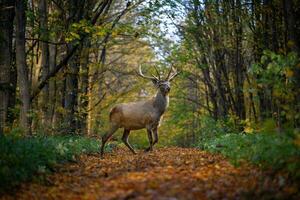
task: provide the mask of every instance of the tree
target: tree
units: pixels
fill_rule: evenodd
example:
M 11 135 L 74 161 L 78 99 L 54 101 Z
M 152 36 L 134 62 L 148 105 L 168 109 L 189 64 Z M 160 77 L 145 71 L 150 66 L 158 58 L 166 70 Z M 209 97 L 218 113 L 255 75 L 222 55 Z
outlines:
M 41 73 L 42 78 L 44 78 L 48 75 L 49 71 L 49 43 L 46 41 L 49 41 L 48 20 L 48 4 L 46 0 L 40 0 L 39 2 L 38 9 L 38 13 L 40 24 L 39 31 L 40 29 L 40 39 L 42 40 L 40 43 L 40 54 L 39 59 L 40 59 L 39 63 L 41 64 Z M 40 102 L 40 105 L 42 113 L 42 119 L 41 121 L 43 125 L 44 126 L 49 123 L 49 100 L 49 84 L 46 84 L 44 88 L 43 89 Z
M 15 2 L 12 0 L 5 0 L 0 5 L 0 27 L 1 31 L 0 36 L 0 137 L 3 133 L 5 128 L 8 124 L 9 118 L 11 118 L 11 110 L 14 106 L 15 82 L 15 76 L 14 78 L 15 71 L 13 63 L 13 57 L 14 59 L 13 52 L 12 44 L 13 28 L 14 10 Z
M 21 107 L 20 114 L 20 126 L 24 131 L 26 135 L 30 134 L 30 104 L 31 106 L 30 99 L 30 92 L 28 76 L 28 71 L 26 63 L 25 41 L 25 37 L 26 21 L 25 12 L 26 8 L 25 1 L 21 0 L 16 0 L 15 10 L 16 16 L 16 63 L 18 75 L 18 85 L 20 92 Z

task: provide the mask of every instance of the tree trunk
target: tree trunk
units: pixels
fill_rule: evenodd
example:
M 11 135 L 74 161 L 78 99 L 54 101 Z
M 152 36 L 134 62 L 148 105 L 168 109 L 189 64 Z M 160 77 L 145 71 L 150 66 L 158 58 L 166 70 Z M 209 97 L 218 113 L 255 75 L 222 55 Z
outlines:
M 12 84 L 12 79 L 11 75 L 13 72 L 13 68 L 12 61 L 13 57 L 12 44 L 13 26 L 14 12 L 14 4 L 15 4 L 14 0 L 6 0 L 1 3 L 0 12 L 0 27 L 1 31 L 0 36 L 0 136 L 2 135 L 7 124 L 9 116 L 9 111 L 12 106 L 10 100 L 11 100 L 10 95 L 15 93 L 15 84 Z
M 28 71 L 26 64 L 25 40 L 25 29 L 26 25 L 25 10 L 25 1 L 21 0 L 16 0 L 16 5 L 15 9 L 16 17 L 16 61 L 18 77 L 18 84 L 20 92 L 21 105 L 20 116 L 20 126 L 24 131 L 26 135 L 30 134 L 30 94 L 29 90 Z
M 81 65 L 80 74 L 81 74 L 80 79 L 80 95 L 79 100 L 80 116 L 79 125 L 78 123 L 79 131 L 80 133 L 86 135 L 88 132 L 87 127 L 88 121 L 88 110 L 89 100 L 88 96 L 89 80 L 89 46 L 90 48 L 89 42 L 86 42 L 83 49 L 81 57 L 82 63 L 81 61 Z
M 296 52 L 300 57 L 300 37 L 299 39 L 300 30 L 299 26 L 300 22 L 299 16 L 300 12 L 299 7 L 300 3 L 299 1 L 285 0 L 283 1 L 284 13 L 285 28 L 286 34 L 285 32 L 286 48 L 288 50 L 290 50 Z M 300 69 L 298 66 L 294 71 L 296 83 L 296 87 L 300 88 Z M 296 90 L 296 96 L 295 100 L 294 105 L 299 105 L 300 99 L 300 94 L 299 90 Z M 296 119 L 295 120 L 294 128 L 299 128 L 300 126 L 300 118 Z M 300 110 L 299 106 L 295 106 L 296 110 L 296 114 L 300 112 Z
M 50 125 L 51 123 L 51 128 L 54 128 L 54 120 L 56 103 L 56 99 L 57 87 L 56 78 L 54 78 L 49 81 L 49 98 L 48 103 L 49 107 L 48 108 L 49 112 L 48 117 Z M 49 48 L 49 69 L 52 70 L 56 65 L 57 49 L 55 45 L 50 45 Z
M 10 76 L 10 90 L 11 88 L 9 95 L 9 104 L 8 108 L 7 125 L 11 127 L 16 117 L 16 114 L 14 110 L 16 103 L 16 98 L 17 80 L 17 73 L 15 57 L 15 42 L 13 43 L 12 54 L 12 62 Z
M 77 128 L 78 122 L 77 124 L 78 112 L 78 78 L 80 62 L 79 56 L 80 54 L 80 50 L 78 50 L 71 58 L 67 69 L 66 78 L 66 86 L 65 107 L 66 111 L 65 124 L 68 128 L 68 132 L 72 134 L 76 133 L 78 126 Z M 82 4 L 83 3 L 78 0 L 72 0 L 69 4 L 69 10 L 70 24 L 76 22 L 80 21 L 80 18 L 81 20 L 84 13 L 79 9 L 82 9 Z M 75 44 L 69 44 L 68 46 L 68 50 L 71 50 Z M 67 52 L 68 55 L 71 52 Z
M 47 1 L 45 0 L 40 0 L 38 5 L 39 7 L 40 25 L 40 29 L 41 33 L 40 37 L 43 41 L 47 41 L 49 40 L 48 27 L 47 23 L 48 23 L 47 15 L 48 11 Z M 50 85 L 46 84 L 42 91 L 41 99 L 40 102 L 40 106 L 42 113 L 42 118 L 41 120 L 43 127 L 48 124 L 50 119 L 49 116 L 49 112 L 50 110 L 48 109 L 49 105 L 49 86 Z M 41 55 L 40 53 L 40 58 L 42 78 L 43 79 L 47 77 L 49 72 L 49 44 L 46 42 L 41 42 L 40 47 Z
M 217 90 L 218 98 L 218 113 L 220 117 L 225 118 L 228 114 L 228 107 L 227 105 L 229 101 L 227 100 L 226 95 L 225 87 L 223 82 L 222 75 L 221 66 L 219 65 L 222 65 L 222 58 L 220 55 L 220 54 L 217 49 L 214 53 L 214 59 L 212 67 L 213 73 L 214 78 Z
M 241 9 L 241 4 L 240 0 L 236 0 L 236 7 L 233 12 L 235 25 L 235 39 L 236 45 L 235 50 L 235 91 L 237 110 L 237 114 L 239 118 L 239 119 L 244 120 L 246 116 L 245 111 L 244 95 L 243 91 L 243 87 L 245 76 L 245 72 L 242 54 L 241 55 L 242 49 L 242 32 Z
M 292 0 L 284 0 L 284 16 L 286 36 L 286 44 L 290 44 L 291 45 L 287 47 L 294 51 L 298 53 L 299 53 L 299 45 L 297 40 L 296 23 L 297 25 L 294 8 L 294 4 Z M 299 21 L 298 22 L 299 24 Z M 299 41 L 299 38 L 298 39 Z
M 204 77 L 204 81 L 208 88 L 208 93 L 213 106 L 212 110 L 213 116 L 212 116 L 216 121 L 218 118 L 218 106 L 216 97 L 217 95 L 212 84 L 212 81 L 210 77 L 210 72 L 208 68 L 203 69 L 202 67 L 201 70 L 202 68 L 202 73 Z
M 76 120 L 76 116 L 78 112 L 77 108 L 78 102 L 77 103 L 78 91 L 78 82 L 79 64 L 79 60 L 78 53 L 71 58 L 71 59 L 68 66 L 66 76 L 66 86 L 65 103 L 64 103 L 66 111 L 65 124 L 67 129 L 70 134 L 74 134 L 76 132 L 77 124 Z

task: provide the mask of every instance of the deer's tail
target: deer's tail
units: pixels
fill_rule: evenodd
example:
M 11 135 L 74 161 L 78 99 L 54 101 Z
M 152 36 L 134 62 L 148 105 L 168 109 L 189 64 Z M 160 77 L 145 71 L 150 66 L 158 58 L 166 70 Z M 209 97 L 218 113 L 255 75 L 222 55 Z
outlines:
M 112 120 L 112 116 L 117 113 L 119 109 L 118 109 L 117 105 L 116 107 L 113 107 L 110 112 L 109 118 L 110 122 Z

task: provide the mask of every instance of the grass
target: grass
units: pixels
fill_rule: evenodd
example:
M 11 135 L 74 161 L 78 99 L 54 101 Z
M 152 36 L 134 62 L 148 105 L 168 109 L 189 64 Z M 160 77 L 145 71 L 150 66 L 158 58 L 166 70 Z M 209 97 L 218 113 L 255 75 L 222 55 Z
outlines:
M 49 172 L 58 163 L 75 160 L 75 156 L 84 153 L 99 152 L 99 143 L 97 140 L 79 136 L 44 136 L 28 138 L 8 136 L 4 137 L 0 137 L 0 192 L 18 185 L 20 182 L 29 181 L 38 174 Z
M 270 168 L 274 170 L 283 170 L 289 172 L 292 176 L 296 178 L 300 178 L 300 148 L 293 143 L 293 139 L 287 136 L 275 134 L 258 133 L 254 134 L 247 134 L 242 133 L 238 134 L 227 134 L 219 135 L 214 138 L 205 139 L 197 146 L 200 148 L 215 153 L 220 153 L 230 159 L 234 164 L 238 164 L 242 161 L 250 162 L 264 168 Z

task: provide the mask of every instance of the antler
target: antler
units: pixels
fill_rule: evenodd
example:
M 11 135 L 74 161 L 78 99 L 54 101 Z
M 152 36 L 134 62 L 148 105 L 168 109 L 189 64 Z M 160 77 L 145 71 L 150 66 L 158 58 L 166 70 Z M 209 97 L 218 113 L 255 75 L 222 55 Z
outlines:
M 142 77 L 147 79 L 154 80 L 158 81 L 160 77 L 159 78 L 154 76 L 153 74 L 152 77 L 144 75 L 142 72 L 141 68 L 141 64 L 139 67 L 139 70 L 137 74 Z
M 166 78 L 166 80 L 169 80 L 169 77 L 172 71 L 173 67 L 172 65 L 171 67 Z
M 157 77 L 153 75 L 151 75 L 155 77 L 159 80 L 161 80 L 160 74 L 157 68 L 154 66 L 154 68 L 157 74 Z
M 178 72 L 177 71 L 175 68 L 172 67 L 174 66 L 171 66 L 170 70 L 166 78 L 166 80 L 170 81 L 174 78 L 180 73 Z M 172 73 L 172 70 L 174 70 L 174 73 Z
M 144 78 L 152 80 L 159 81 L 161 80 L 161 77 L 159 72 L 157 68 L 154 66 L 157 76 L 156 76 L 152 74 L 152 76 L 147 76 L 142 73 L 141 65 L 139 65 L 139 71 L 136 73 L 140 76 Z M 165 80 L 168 81 L 170 81 L 176 77 L 179 73 L 176 69 L 171 66 L 170 71 L 169 71 L 167 76 Z

